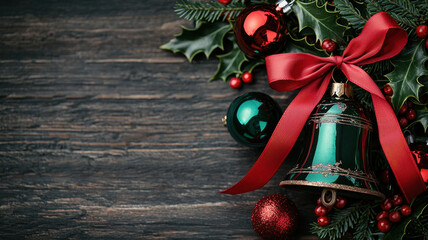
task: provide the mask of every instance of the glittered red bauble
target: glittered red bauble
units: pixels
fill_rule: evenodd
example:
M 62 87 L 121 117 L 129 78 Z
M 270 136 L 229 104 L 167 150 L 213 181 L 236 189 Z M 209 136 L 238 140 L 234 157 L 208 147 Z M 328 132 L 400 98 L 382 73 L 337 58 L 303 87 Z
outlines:
M 254 58 L 263 58 L 269 55 L 280 52 L 285 45 L 286 33 L 286 26 L 281 12 L 275 10 L 275 6 L 273 6 L 262 4 L 256 4 L 258 5 L 253 5 L 246 8 L 239 14 L 234 25 L 234 29 L 236 41 L 241 50 L 247 55 Z
M 258 201 L 253 209 L 252 214 L 251 220 L 253 227 L 255 231 L 261 238 L 266 240 L 271 239 L 279 240 L 288 238 L 295 232 L 297 228 L 298 219 L 297 209 L 292 201 L 288 199 L 284 196 L 279 194 L 272 194 L 263 197 Z

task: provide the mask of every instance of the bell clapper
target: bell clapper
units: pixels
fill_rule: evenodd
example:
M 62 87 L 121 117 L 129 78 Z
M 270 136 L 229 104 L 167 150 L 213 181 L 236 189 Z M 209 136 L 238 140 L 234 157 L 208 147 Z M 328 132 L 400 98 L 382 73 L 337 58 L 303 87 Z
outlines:
M 324 188 L 321 195 L 321 200 L 322 204 L 326 207 L 331 207 L 335 205 L 337 198 L 337 193 L 335 189 Z

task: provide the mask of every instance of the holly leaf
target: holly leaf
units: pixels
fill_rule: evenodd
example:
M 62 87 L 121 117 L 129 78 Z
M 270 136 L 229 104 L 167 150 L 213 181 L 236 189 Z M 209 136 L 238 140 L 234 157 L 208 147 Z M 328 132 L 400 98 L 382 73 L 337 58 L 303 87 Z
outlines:
M 243 63 L 248 61 L 248 60 L 245 54 L 241 51 L 234 38 L 233 34 L 229 34 L 228 38 L 233 44 L 232 50 L 225 54 L 216 56 L 219 60 L 217 71 L 214 76 L 209 80 L 211 81 L 217 79 L 221 79 L 226 82 L 227 77 L 232 74 L 237 73 L 241 73 L 241 67 Z
M 315 47 L 315 43 L 309 43 L 306 38 L 296 39 L 289 35 L 289 38 L 286 43 L 284 51 L 288 53 L 301 53 L 301 52 L 305 53 L 309 53 L 318 56 L 322 57 L 326 57 L 329 55 L 324 51 Z
M 258 66 L 264 65 L 265 63 L 264 59 L 247 59 L 249 60 L 248 64 L 247 62 L 243 65 L 242 66 L 242 72 L 251 72 Z
M 299 31 L 307 27 L 309 27 L 313 29 L 316 35 L 316 41 L 320 40 L 321 43 L 326 38 L 332 39 L 338 43 L 343 43 L 345 42 L 343 38 L 345 30 L 349 28 L 338 23 L 337 24 L 338 15 L 338 11 L 331 11 L 327 9 L 327 2 L 321 6 L 317 6 L 316 1 L 305 3 L 297 0 L 293 6 L 293 10 L 298 19 L 299 23 Z
M 405 218 L 404 221 L 400 221 L 398 225 L 392 228 L 391 231 L 386 234 L 383 240 L 393 240 L 402 239 L 406 233 L 406 229 L 411 222 L 413 220 L 417 219 L 424 211 L 424 210 L 428 208 L 427 198 L 423 196 L 421 196 L 411 203 L 411 207 L 412 211 L 411 215 Z
M 389 85 L 393 88 L 393 95 L 391 101 L 395 110 L 398 111 L 405 102 L 407 98 L 412 97 L 419 99 L 418 94 L 422 84 L 417 80 L 422 76 L 428 74 L 428 70 L 425 68 L 424 64 L 428 57 L 425 51 L 425 40 L 414 41 L 416 40 L 410 40 L 404 48 L 398 55 L 391 59 L 391 61 L 395 68 L 392 72 L 385 75 L 390 81 Z
M 195 29 L 189 29 L 182 26 L 182 32 L 169 42 L 159 48 L 169 50 L 175 53 L 179 52 L 185 55 L 190 62 L 199 53 L 203 53 L 208 58 L 215 49 L 219 48 L 224 51 L 223 40 L 225 36 L 232 28 L 230 24 L 222 22 L 206 23 L 202 22 L 198 23 Z

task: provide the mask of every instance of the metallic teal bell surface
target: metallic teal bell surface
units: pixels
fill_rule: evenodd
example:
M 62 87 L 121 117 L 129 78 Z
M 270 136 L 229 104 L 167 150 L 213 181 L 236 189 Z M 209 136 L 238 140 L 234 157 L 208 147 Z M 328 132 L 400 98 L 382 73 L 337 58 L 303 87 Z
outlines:
M 331 97 L 322 101 L 314 110 L 308 120 L 304 130 L 304 148 L 296 166 L 288 172 L 285 179 L 279 185 L 315 192 L 320 192 L 324 189 L 330 189 L 341 192 L 340 194 L 345 196 L 356 197 L 372 196 L 377 197 L 385 197 L 382 193 L 378 191 L 377 182 L 371 170 L 369 161 L 368 152 L 370 145 L 370 137 L 372 129 L 371 121 L 363 110 L 352 98 L 352 90 L 351 85 L 344 83 L 333 83 L 331 87 Z
M 250 147 L 264 147 L 267 143 L 279 120 L 281 118 L 282 112 L 278 104 L 269 96 L 260 92 L 249 92 L 238 97 L 230 104 L 226 117 L 226 125 L 231 135 L 237 142 Z

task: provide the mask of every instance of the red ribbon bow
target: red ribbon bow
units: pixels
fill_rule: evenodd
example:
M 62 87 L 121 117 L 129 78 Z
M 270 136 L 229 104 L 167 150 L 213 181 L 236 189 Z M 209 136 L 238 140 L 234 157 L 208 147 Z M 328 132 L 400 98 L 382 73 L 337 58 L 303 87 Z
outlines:
M 267 145 L 257 161 L 242 180 L 222 193 L 233 194 L 239 194 L 255 190 L 262 187 L 272 178 L 283 162 L 295 143 L 308 118 L 325 93 L 329 84 L 332 72 L 335 67 L 339 68 L 350 81 L 371 93 L 377 121 L 380 142 L 392 170 L 403 193 L 408 201 L 425 191 L 426 188 L 415 162 L 402 133 L 394 112 L 375 83 L 368 74 L 356 65 L 364 65 L 391 58 L 400 52 L 407 43 L 407 32 L 396 23 L 392 17 L 385 12 L 380 12 L 370 18 L 359 36 L 351 40 L 343 55 L 323 58 L 304 53 L 286 53 L 273 55 L 266 57 L 267 73 L 270 85 L 274 89 L 280 92 L 290 91 L 298 88 L 302 88 L 298 94 L 285 111 Z

